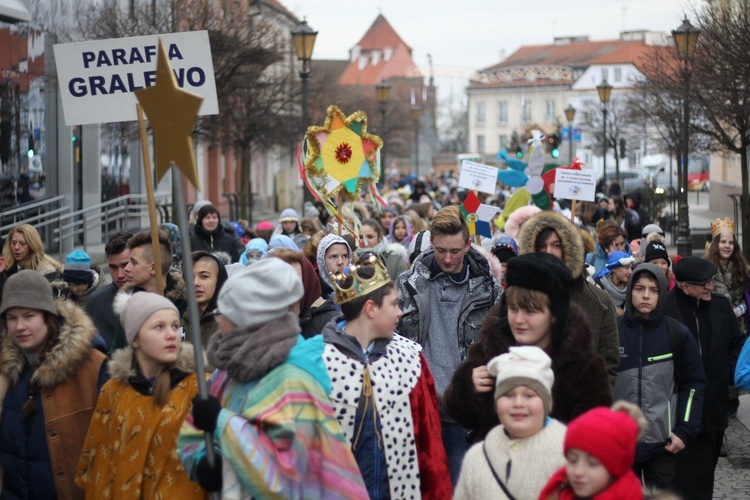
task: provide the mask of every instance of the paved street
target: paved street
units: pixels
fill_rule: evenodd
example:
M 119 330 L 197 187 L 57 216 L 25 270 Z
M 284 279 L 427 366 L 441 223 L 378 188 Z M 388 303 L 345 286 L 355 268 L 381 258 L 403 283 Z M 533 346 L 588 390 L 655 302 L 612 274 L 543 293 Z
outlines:
M 729 426 L 725 438 L 728 456 L 720 458 L 715 476 L 714 499 L 750 499 L 750 394 L 740 397 L 741 403 L 737 418 L 730 419 Z

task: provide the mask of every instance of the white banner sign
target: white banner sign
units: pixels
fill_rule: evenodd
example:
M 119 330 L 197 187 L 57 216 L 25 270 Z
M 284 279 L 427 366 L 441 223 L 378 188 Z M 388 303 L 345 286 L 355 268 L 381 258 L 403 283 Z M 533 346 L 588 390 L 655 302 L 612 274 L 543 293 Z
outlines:
M 179 86 L 202 97 L 203 101 L 198 115 L 218 114 L 218 104 L 209 39 L 207 31 L 178 33 L 53 45 L 66 125 L 70 126 L 97 123 L 132 121 L 137 120 L 135 90 L 155 85 L 158 41 L 161 36 Z
M 470 161 L 464 160 L 461 166 L 461 171 L 459 179 L 459 187 L 463 187 L 470 190 L 479 191 L 493 195 L 496 194 L 496 188 L 498 168 Z
M 573 199 L 581 201 L 595 201 L 596 183 L 596 172 L 590 169 L 580 170 L 566 169 L 556 168 L 554 192 L 555 199 Z

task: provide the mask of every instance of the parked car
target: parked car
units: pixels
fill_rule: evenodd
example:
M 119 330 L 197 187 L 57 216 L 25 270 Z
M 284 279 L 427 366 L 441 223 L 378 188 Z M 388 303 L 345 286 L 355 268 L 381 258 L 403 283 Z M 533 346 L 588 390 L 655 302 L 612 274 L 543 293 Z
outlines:
M 624 172 L 620 171 L 620 185 L 623 193 L 631 193 L 648 187 L 648 179 L 643 174 L 631 170 Z M 605 179 L 607 186 L 615 179 L 615 172 L 607 172 Z
M 655 194 L 659 195 L 663 195 L 669 200 L 676 198 L 679 186 L 677 173 L 674 170 L 671 174 L 665 171 L 661 171 L 655 175 L 652 181 L 652 184 Z
M 698 159 L 691 157 L 688 163 L 688 189 L 694 191 L 706 191 L 710 188 L 709 173 L 709 159 L 706 157 Z

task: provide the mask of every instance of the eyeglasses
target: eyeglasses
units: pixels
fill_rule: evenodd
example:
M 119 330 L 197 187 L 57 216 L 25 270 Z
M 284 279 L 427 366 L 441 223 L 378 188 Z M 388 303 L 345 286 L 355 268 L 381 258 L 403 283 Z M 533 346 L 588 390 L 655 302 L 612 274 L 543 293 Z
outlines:
M 711 279 L 705 282 L 699 282 L 701 283 L 685 281 L 687 282 L 684 283 L 694 286 L 701 287 L 706 290 L 709 290 L 712 286 L 713 288 L 713 276 Z

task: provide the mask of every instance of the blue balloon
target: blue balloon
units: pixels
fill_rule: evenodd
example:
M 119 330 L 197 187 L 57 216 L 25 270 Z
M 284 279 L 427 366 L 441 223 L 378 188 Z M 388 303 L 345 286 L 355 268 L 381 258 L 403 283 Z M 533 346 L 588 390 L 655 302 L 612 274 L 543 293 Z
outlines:
M 522 172 L 527 168 L 527 164 L 519 160 L 511 158 L 507 159 L 506 158 L 506 163 L 510 169 L 511 169 Z
M 504 184 L 510 187 L 524 187 L 528 180 L 528 176 L 523 172 L 511 169 L 498 171 L 498 180 Z

